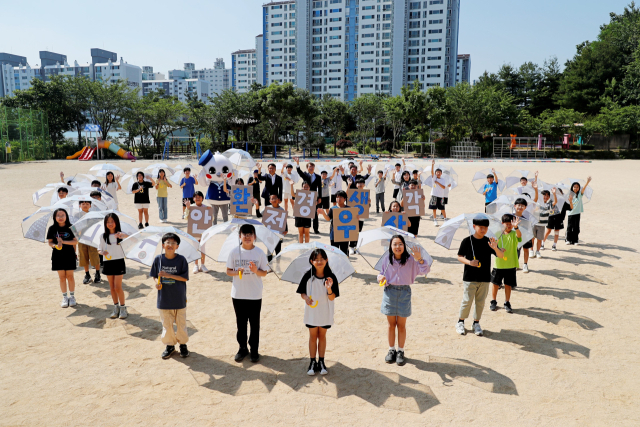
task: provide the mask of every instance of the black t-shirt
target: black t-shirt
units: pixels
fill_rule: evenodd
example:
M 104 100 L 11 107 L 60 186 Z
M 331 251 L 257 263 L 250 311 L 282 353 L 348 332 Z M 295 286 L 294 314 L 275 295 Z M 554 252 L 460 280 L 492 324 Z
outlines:
M 357 185 L 356 181 L 361 178 L 365 180 L 365 181 L 369 178 L 369 174 L 364 175 L 357 174 L 355 177 L 350 174 L 346 175 L 342 175 L 342 180 L 346 183 L 348 183 L 349 178 L 350 179 L 352 180 L 350 186 L 349 184 L 349 189 L 357 189 Z
M 64 241 L 69 241 L 74 239 L 75 237 L 71 229 L 67 226 L 59 226 L 56 222 L 48 228 L 46 239 L 51 239 L 53 244 L 57 244 L 57 240 L 58 236 Z M 75 258 L 75 251 L 73 245 L 62 245 L 62 249 L 58 250 L 59 249 L 52 248 L 53 252 L 53 256 L 57 258 L 63 258 L 70 257 Z
M 139 188 L 143 188 L 143 190 L 139 192 L 134 194 L 134 204 L 146 204 L 150 203 L 149 192 L 148 190 L 154 186 L 148 181 L 143 181 L 143 183 L 136 182 L 132 185 L 132 190 L 136 190 Z
M 257 200 L 259 200 L 261 195 L 260 188 L 260 183 L 262 182 L 258 177 L 257 179 L 252 176 L 253 177 L 249 177 L 248 181 L 248 185 L 252 185 L 253 194 L 253 198 Z
M 462 240 L 458 253 L 459 256 L 463 256 L 470 261 L 474 259 L 474 253 L 476 258 L 480 263 L 480 267 L 476 267 L 465 265 L 464 268 L 463 281 L 470 282 L 489 282 L 491 279 L 491 255 L 496 255 L 494 250 L 489 245 L 489 240 L 486 236 L 481 239 L 476 239 L 472 235 Z

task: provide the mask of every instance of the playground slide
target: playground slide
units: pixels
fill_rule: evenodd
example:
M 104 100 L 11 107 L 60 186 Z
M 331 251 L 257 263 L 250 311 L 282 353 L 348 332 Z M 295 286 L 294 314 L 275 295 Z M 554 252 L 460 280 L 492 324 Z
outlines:
M 127 152 L 116 144 L 110 141 L 105 141 L 98 139 L 98 148 L 102 149 L 103 148 L 107 149 L 122 158 L 125 159 L 134 161 L 138 159 L 130 152 Z
M 68 160 L 75 159 L 81 156 L 88 147 L 84 147 L 79 151 L 74 154 L 75 155 L 67 156 L 66 159 Z

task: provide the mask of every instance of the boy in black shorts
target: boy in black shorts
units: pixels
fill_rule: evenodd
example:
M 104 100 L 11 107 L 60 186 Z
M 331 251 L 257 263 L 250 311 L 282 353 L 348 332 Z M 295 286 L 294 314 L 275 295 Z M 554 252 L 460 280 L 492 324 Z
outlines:
M 496 266 L 493 270 L 491 275 L 492 291 L 492 300 L 490 304 L 491 311 L 497 311 L 497 302 L 496 300 L 498 291 L 504 284 L 505 290 L 505 301 L 504 308 L 508 313 L 512 313 L 512 309 L 510 303 L 511 290 L 517 286 L 516 271 L 519 265 L 517 244 L 522 241 L 522 235 L 518 227 L 520 221 L 519 217 L 509 214 L 502 215 L 503 234 L 499 237 L 497 246 L 499 250 L 503 252 L 503 257 L 496 257 Z
M 517 198 L 514 203 L 514 215 L 521 220 L 526 220 L 530 222 L 532 231 L 537 222 L 533 216 L 528 212 L 526 210 L 528 204 L 525 198 Z M 523 272 L 528 274 L 529 270 L 528 266 L 529 254 L 529 250 L 533 249 L 534 237 L 531 240 L 525 243 L 522 247 L 524 253 L 523 258 L 524 261 L 523 266 Z M 535 188 L 535 202 L 537 202 L 538 196 L 537 185 Z M 519 258 L 520 251 L 518 251 L 518 256 Z
M 553 229 L 554 233 L 554 241 L 551 250 L 556 252 L 557 248 L 557 243 L 559 236 L 559 230 L 564 228 L 562 215 L 561 210 L 558 206 L 557 192 L 559 191 L 562 195 L 562 190 L 554 188 L 550 191 L 553 193 L 553 197 L 554 201 L 550 210 L 546 226 L 546 230 L 544 238 L 545 242 Z M 545 192 L 546 191 L 542 191 L 543 196 L 546 200 Z M 541 249 L 544 249 L 544 241 L 543 241 Z M 549 204 L 545 200 L 545 205 Z M 541 223 L 543 218 L 541 213 Z

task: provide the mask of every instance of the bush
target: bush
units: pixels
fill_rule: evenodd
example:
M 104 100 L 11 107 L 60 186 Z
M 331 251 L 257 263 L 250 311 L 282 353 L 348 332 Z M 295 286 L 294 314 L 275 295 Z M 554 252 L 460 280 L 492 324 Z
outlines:
M 592 151 L 586 151 L 578 152 L 567 150 L 554 150 L 545 152 L 548 158 L 556 158 L 579 159 L 617 159 L 615 152 L 606 150 Z
M 389 152 L 393 151 L 394 146 L 393 145 L 393 141 L 391 140 L 385 140 L 380 143 L 379 148 L 380 150 Z
M 342 140 L 337 141 L 336 146 L 337 148 L 342 149 L 348 148 L 353 146 L 353 142 L 349 140 L 344 139 L 340 139 Z
M 434 140 L 436 152 L 438 156 L 445 157 L 449 156 L 450 150 L 452 143 L 450 139 L 446 137 L 444 137 Z
M 636 149 L 632 149 L 634 150 L 621 150 L 619 153 L 620 158 L 623 159 L 640 159 L 640 150 Z
M 573 144 L 569 146 L 569 150 L 594 150 L 595 146 L 593 145 L 587 145 L 585 144 L 581 146 L 577 144 Z

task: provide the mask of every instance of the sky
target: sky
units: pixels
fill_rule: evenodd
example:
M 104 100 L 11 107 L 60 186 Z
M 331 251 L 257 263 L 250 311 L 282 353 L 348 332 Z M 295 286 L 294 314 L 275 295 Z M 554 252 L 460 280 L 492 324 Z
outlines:
M 216 58 L 223 57 L 227 67 L 231 68 L 231 51 L 255 48 L 255 36 L 261 33 L 261 0 L 192 0 L 188 2 L 160 0 L 149 1 L 127 0 L 94 1 L 60 0 L 23 0 L 3 3 L 0 15 L 0 51 L 25 56 L 32 67 L 39 63 L 39 50 L 47 50 L 67 55 L 69 64 L 76 60 L 81 64 L 90 62 L 90 48 L 102 48 L 115 52 L 127 62 L 140 66 L 151 65 L 155 70 L 166 74 L 169 69 L 182 69 L 185 62 L 194 62 L 197 68 L 212 68 Z M 459 53 L 471 54 L 471 78 L 475 81 L 485 70 L 495 73 L 505 62 L 517 66 L 529 61 L 542 65 L 545 60 L 555 56 L 561 64 L 574 56 L 577 44 L 597 38 L 600 25 L 609 22 L 609 12 L 622 13 L 629 0 L 461 0 L 459 43 Z

